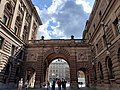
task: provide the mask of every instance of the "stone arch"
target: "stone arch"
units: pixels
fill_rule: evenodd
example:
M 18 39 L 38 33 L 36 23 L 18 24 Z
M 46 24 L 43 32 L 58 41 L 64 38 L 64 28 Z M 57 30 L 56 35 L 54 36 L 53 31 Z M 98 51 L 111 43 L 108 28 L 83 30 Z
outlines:
M 60 48 L 56 50 L 52 48 L 52 49 L 47 50 L 45 54 L 43 55 L 45 56 L 44 61 L 44 76 L 46 76 L 47 78 L 46 74 L 47 76 L 47 72 L 46 72 L 49 66 L 52 61 L 59 58 L 64 59 L 68 64 L 70 68 L 70 60 L 69 62 L 70 55 L 68 51 L 66 49 Z M 46 77 L 44 77 L 44 78 L 45 78 Z
M 62 47 L 53 47 L 55 48 L 51 48 L 45 52 L 43 52 L 43 57 L 44 55 L 43 60 L 43 64 L 42 65 L 43 69 L 42 70 L 43 72 L 42 77 L 43 75 L 41 82 L 42 80 L 42 82 L 47 80 L 48 76 L 47 77 L 48 73 L 48 69 L 51 62 L 55 59 L 59 58 L 63 59 L 68 63 L 70 72 L 70 86 L 73 88 L 77 87 L 77 69 L 76 65 L 77 65 L 75 56 L 74 55 L 70 55 L 69 51 L 66 49 Z
M 54 49 L 56 48 L 52 48 L 48 50 L 47 50 L 44 55 L 44 61 L 48 60 L 49 57 L 51 60 L 52 62 L 52 60 L 60 57 L 67 61 L 68 62 L 70 55 L 68 51 L 66 49 L 62 48 Z M 52 57 L 52 58 L 51 59 L 51 57 Z
M 78 72 L 81 71 L 83 72 L 85 76 L 84 75 L 85 81 L 85 82 L 82 83 L 84 84 L 86 84 L 84 85 L 88 87 L 90 82 L 89 81 L 89 77 L 90 79 L 89 75 L 89 71 L 87 67 L 81 67 L 77 70 L 77 74 L 78 76 Z M 78 83 L 80 83 L 79 81 Z

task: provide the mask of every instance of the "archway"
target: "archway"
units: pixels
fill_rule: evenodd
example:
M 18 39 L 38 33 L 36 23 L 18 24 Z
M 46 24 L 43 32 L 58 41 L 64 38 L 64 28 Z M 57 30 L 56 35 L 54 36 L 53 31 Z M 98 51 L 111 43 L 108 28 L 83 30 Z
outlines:
M 77 75 L 78 73 L 78 87 L 80 88 L 81 87 L 85 87 L 85 73 L 82 71 L 78 71 Z
M 56 82 L 59 78 L 62 82 L 62 80 L 66 80 L 67 82 L 67 84 L 65 85 L 69 86 L 70 78 L 70 70 L 69 65 L 64 59 L 58 58 L 59 59 L 54 59 L 49 65 L 48 74 L 48 78 L 45 79 L 50 80 L 48 81 L 52 83 L 52 79 L 53 81 L 55 78 Z M 57 88 L 57 85 L 56 86 Z
M 89 83 L 89 77 L 88 72 L 86 68 L 83 67 L 79 69 L 77 73 L 78 81 L 78 86 L 79 88 L 84 87 L 88 87 Z
M 31 68 L 28 68 L 26 72 L 26 76 L 25 80 L 27 81 L 28 79 L 29 86 L 30 88 L 34 88 L 35 80 L 35 76 L 36 74 L 35 69 L 34 69 L 30 67 Z

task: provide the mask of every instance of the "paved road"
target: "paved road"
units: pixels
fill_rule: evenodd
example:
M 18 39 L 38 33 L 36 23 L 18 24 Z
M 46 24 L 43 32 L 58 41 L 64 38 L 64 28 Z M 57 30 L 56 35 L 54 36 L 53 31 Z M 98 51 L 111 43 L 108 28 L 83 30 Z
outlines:
M 84 87 L 77 89 L 70 89 L 70 87 L 66 87 L 68 88 L 65 90 L 95 90 L 97 89 L 93 89 L 85 87 Z M 27 89 L 30 90 L 48 90 L 46 88 L 42 88 L 40 89 Z M 4 90 L 18 90 L 16 89 L 1 89 Z M 57 88 L 54 90 L 59 90 Z M 24 88 L 23 90 L 25 90 Z

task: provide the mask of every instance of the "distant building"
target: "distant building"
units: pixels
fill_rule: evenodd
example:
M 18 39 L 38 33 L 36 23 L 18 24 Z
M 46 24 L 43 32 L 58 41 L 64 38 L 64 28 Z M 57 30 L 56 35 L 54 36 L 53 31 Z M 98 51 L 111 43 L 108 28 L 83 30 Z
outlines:
M 70 79 L 70 73 L 69 68 L 70 70 L 68 63 L 62 60 L 63 59 L 59 59 L 54 61 L 50 64 L 49 69 L 49 73 L 48 74 L 49 80 L 55 78 L 63 79 L 61 78 L 63 78 L 67 80 L 68 82 Z

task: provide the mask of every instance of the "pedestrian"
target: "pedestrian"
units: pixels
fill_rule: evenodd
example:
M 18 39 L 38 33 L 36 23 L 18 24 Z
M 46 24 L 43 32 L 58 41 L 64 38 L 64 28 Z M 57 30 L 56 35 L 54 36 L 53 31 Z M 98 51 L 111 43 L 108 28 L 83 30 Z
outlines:
M 52 90 L 55 90 L 55 86 L 56 82 L 54 78 L 52 81 Z
M 28 90 L 29 85 L 28 80 L 25 82 L 25 90 Z
M 47 81 L 47 90 L 50 90 L 50 83 L 51 82 Z
M 23 84 L 23 79 L 22 77 L 19 81 L 18 86 L 18 90 L 22 90 Z
M 66 85 L 67 81 L 64 79 L 62 79 L 62 90 L 66 90 Z
M 59 78 L 57 81 L 58 86 L 58 90 L 61 90 L 61 80 Z

